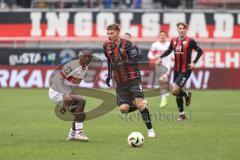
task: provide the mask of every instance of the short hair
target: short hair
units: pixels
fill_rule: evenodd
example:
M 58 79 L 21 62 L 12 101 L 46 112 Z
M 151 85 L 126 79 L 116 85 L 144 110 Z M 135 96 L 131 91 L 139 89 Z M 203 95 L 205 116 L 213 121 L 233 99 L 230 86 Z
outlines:
M 161 30 L 159 34 L 163 33 L 166 34 L 167 34 L 167 32 L 162 30 Z
M 111 24 L 107 26 L 107 30 L 111 30 L 120 31 L 120 27 L 119 24 L 114 23 L 112 24 Z
M 178 27 L 181 25 L 185 27 L 186 28 L 188 28 L 188 25 L 187 24 L 183 22 L 180 22 L 175 25 Z
M 131 39 L 132 35 L 129 33 L 127 32 L 123 35 L 126 35 L 130 37 Z
M 82 50 L 79 52 L 79 58 L 80 56 L 89 55 L 93 55 L 93 50 L 89 48 L 86 48 Z

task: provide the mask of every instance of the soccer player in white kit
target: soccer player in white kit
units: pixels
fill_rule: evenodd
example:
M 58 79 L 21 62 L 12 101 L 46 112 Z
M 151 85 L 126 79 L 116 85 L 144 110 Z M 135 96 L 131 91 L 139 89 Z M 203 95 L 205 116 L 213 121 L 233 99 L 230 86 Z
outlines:
M 152 44 L 150 49 L 148 53 L 148 58 L 150 63 L 156 64 L 156 67 L 160 67 L 157 65 L 161 62 L 159 62 L 159 58 L 165 50 L 167 50 L 171 42 L 167 41 L 167 35 L 165 31 L 160 31 L 159 37 L 158 41 L 157 41 Z M 163 65 L 167 68 L 167 72 L 159 77 L 159 81 L 161 86 L 164 86 L 169 85 L 169 80 L 172 63 L 172 58 L 173 57 L 169 56 L 163 61 L 162 60 L 162 65 Z M 162 94 L 161 97 L 160 107 L 164 107 L 166 106 L 168 102 L 167 101 L 167 97 L 169 96 L 169 92 L 166 92 Z
M 75 59 L 68 62 L 62 66 L 53 73 L 51 77 L 52 79 L 50 83 L 49 94 L 49 96 L 50 100 L 61 106 L 60 112 L 63 114 L 68 110 L 73 114 L 74 118 L 67 140 L 75 140 L 86 141 L 90 140 L 88 138 L 83 131 L 83 122 L 86 116 L 84 112 L 84 108 L 86 103 L 85 99 L 81 96 L 73 92 L 73 91 L 77 86 L 78 88 L 80 83 L 86 76 L 87 72 L 89 63 L 91 62 L 93 57 L 92 52 L 91 50 L 83 50 L 79 55 L 79 59 Z

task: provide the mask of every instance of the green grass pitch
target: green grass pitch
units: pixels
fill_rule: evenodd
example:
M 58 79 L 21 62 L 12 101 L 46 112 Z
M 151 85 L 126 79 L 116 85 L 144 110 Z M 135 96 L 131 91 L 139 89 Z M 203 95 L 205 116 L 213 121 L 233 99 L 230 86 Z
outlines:
M 209 91 L 201 91 L 193 90 L 193 97 L 191 107 L 191 119 L 186 120 L 183 124 L 177 122 L 170 116 L 177 113 L 177 109 L 174 97 L 170 96 L 169 104 L 166 108 L 161 110 L 162 115 L 169 116 L 168 118 L 159 116 L 159 97 L 148 98 L 149 107 L 152 114 L 156 114 L 153 123 L 157 137 L 153 139 L 147 138 L 145 126 L 142 121 L 138 121 L 135 113 L 131 114 L 130 117 L 122 117 L 117 108 L 104 116 L 85 122 L 85 131 L 91 141 L 87 143 L 73 141 L 71 142 L 65 141 L 67 134 L 72 123 L 64 121 L 57 118 L 54 113 L 54 104 L 49 101 L 48 96 L 48 91 L 45 89 L 0 89 L 0 160 L 58 160 L 85 159 L 113 160 L 118 159 L 143 160 L 154 160 L 158 159 L 167 160 L 235 160 L 239 159 L 240 155 L 240 91 L 225 91 L 221 90 Z M 142 148 L 130 148 L 127 144 L 127 135 L 133 131 L 140 131 L 145 137 L 145 142 Z M 93 98 L 87 98 L 87 104 L 86 109 L 89 110 L 101 101 Z M 190 118 L 190 108 L 186 112 Z

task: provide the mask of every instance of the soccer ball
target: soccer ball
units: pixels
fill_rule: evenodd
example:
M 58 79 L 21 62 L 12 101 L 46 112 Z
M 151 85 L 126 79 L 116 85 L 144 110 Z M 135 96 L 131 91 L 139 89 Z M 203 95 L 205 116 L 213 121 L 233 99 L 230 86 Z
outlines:
M 132 132 L 128 137 L 128 145 L 132 147 L 141 147 L 143 145 L 144 141 L 144 136 L 139 132 Z

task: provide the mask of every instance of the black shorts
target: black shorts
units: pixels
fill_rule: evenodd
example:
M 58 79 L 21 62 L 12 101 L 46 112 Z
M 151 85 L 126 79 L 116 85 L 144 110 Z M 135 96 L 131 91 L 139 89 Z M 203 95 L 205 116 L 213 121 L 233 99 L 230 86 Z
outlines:
M 191 74 L 192 71 L 190 70 L 186 72 L 178 72 L 174 71 L 174 78 L 173 82 L 177 84 L 178 86 L 182 88 L 185 84 L 189 78 Z
M 117 97 L 117 102 L 118 106 L 122 105 L 123 104 L 127 104 L 132 105 L 135 98 L 144 98 L 142 83 L 140 78 L 135 79 L 131 80 L 126 83 L 117 85 L 116 91 Z

